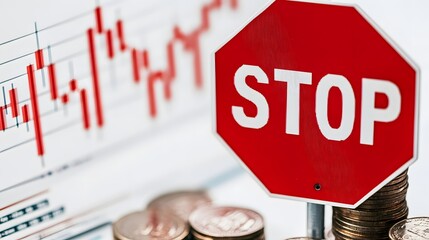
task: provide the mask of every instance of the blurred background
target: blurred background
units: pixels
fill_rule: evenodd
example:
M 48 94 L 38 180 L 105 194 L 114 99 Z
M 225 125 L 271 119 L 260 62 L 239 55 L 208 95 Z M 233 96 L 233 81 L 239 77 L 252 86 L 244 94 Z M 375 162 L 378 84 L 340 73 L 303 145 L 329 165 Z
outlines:
M 30 206 L 38 206 L 23 216 L 0 221 L 1 238 L 14 239 L 111 239 L 110 223 L 127 212 L 143 208 L 150 199 L 164 192 L 185 189 L 207 189 L 215 203 L 253 208 L 265 217 L 267 240 L 305 235 L 306 203 L 270 198 L 218 141 L 212 131 L 212 57 L 217 48 L 231 37 L 233 33 L 270 2 L 266 0 L 93 0 L 66 0 L 12 1 L 0 0 L 0 103 L 3 107 L 0 116 L 0 192 L 0 219 Z M 429 104 L 429 29 L 428 0 L 379 0 L 375 1 L 349 0 L 341 2 L 358 4 L 419 65 L 422 71 L 421 88 L 420 153 L 418 162 L 410 169 L 410 187 L 408 197 L 410 216 L 429 216 L 429 161 Z M 13 227 L 38 218 L 36 222 L 11 233 L 2 233 Z M 331 208 L 326 206 L 326 226 L 330 226 Z

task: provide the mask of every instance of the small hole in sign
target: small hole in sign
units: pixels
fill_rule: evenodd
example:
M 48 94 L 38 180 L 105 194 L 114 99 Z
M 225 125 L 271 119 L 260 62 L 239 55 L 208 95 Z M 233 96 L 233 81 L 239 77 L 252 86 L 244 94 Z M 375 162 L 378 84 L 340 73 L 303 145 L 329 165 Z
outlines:
M 320 191 L 322 187 L 321 186 L 319 183 L 317 183 L 314 185 L 314 189 L 317 191 Z

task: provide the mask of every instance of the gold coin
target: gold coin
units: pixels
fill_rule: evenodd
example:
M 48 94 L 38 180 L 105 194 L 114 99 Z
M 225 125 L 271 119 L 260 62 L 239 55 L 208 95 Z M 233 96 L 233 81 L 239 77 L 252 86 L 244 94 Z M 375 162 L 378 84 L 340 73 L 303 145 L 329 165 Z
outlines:
M 201 236 L 205 236 L 211 239 L 222 238 L 256 239 L 259 239 L 263 234 L 264 225 L 262 216 L 253 210 L 242 208 L 232 207 L 207 206 L 198 209 L 191 214 L 189 221 L 192 228 L 194 236 L 196 235 L 200 239 L 205 239 Z
M 177 215 L 183 219 L 183 220 L 188 221 L 189 215 L 196 209 L 203 206 L 211 205 L 212 201 L 211 199 L 205 191 L 179 191 L 165 194 L 158 197 L 154 199 L 148 204 L 147 208 L 156 209 L 161 209 L 164 211 L 169 211 Z
M 121 218 L 113 224 L 113 233 L 115 238 L 119 240 L 184 240 L 189 234 L 189 226 L 181 219 L 174 215 L 163 212 L 152 210 L 144 210 L 146 211 L 133 212 Z

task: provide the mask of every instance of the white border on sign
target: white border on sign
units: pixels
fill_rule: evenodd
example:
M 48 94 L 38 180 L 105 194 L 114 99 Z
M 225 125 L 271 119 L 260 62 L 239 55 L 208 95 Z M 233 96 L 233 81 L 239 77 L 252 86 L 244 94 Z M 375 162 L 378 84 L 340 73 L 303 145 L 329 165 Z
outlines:
M 402 49 L 379 25 L 356 4 L 340 3 L 327 2 L 330 0 L 323 1 L 301 0 L 288 0 L 291 1 L 313 3 L 317 4 L 352 7 L 361 14 L 364 19 L 381 35 L 388 44 L 399 53 L 410 66 L 412 66 L 416 73 L 416 88 L 415 111 L 414 147 L 413 157 L 381 183 L 374 188 L 360 200 L 356 203 L 352 205 L 326 201 L 295 197 L 271 193 L 264 185 L 242 161 L 238 156 L 217 132 L 216 109 L 216 71 L 215 54 L 250 23 L 276 1 L 282 1 L 280 0 L 270 0 L 263 8 L 257 12 L 220 45 L 216 49 L 212 54 L 212 65 L 211 69 L 212 81 L 211 80 L 212 88 L 212 131 L 216 137 L 234 157 L 247 171 L 268 195 L 272 197 L 298 201 L 348 208 L 355 208 L 357 207 L 408 168 L 418 159 L 419 129 L 420 94 L 420 83 L 421 71 L 419 67 Z

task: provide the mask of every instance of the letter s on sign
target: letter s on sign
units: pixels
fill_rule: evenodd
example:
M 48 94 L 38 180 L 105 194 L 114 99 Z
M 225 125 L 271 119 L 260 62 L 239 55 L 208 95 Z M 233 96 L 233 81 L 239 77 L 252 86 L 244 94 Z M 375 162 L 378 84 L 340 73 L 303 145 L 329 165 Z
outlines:
M 237 91 L 242 97 L 251 102 L 256 106 L 257 110 L 256 116 L 252 117 L 246 115 L 242 106 L 232 106 L 232 114 L 236 122 L 241 126 L 246 128 L 259 129 L 263 127 L 268 123 L 269 117 L 269 106 L 267 101 L 265 97 L 259 92 L 249 87 L 246 83 L 246 78 L 249 76 L 254 76 L 258 83 L 268 84 L 269 80 L 266 74 L 260 67 L 251 65 L 242 65 L 236 72 L 234 78 L 234 84 Z

